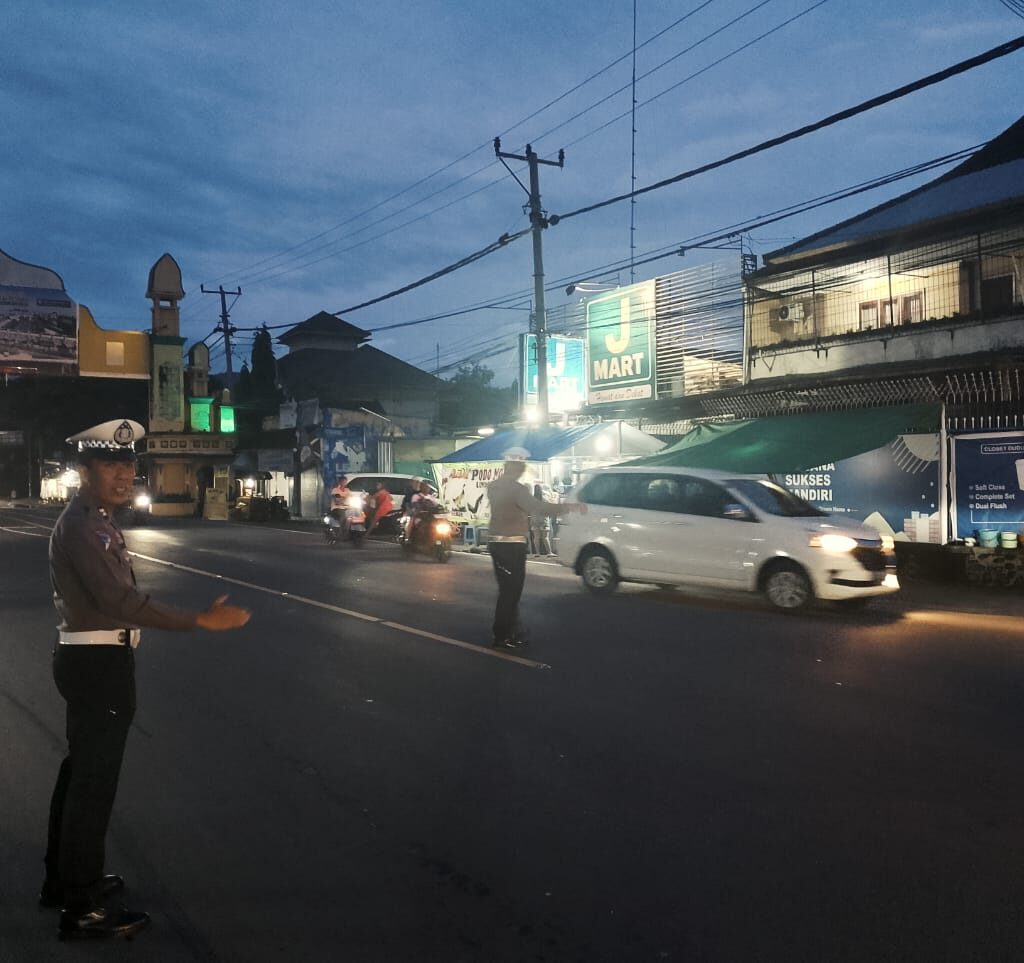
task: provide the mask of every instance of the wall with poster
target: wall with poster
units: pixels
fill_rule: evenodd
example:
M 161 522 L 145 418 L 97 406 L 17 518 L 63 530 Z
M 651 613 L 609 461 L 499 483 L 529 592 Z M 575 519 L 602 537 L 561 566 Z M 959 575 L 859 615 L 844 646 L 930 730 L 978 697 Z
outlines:
M 329 493 L 341 475 L 350 475 L 368 470 L 368 459 L 366 441 L 366 426 L 361 424 L 338 427 L 323 427 L 320 431 L 321 446 L 323 462 L 323 479 L 325 491 Z
M 940 435 L 936 434 L 900 435 L 886 446 L 837 462 L 806 471 L 777 475 L 776 479 L 822 510 L 860 522 L 902 541 L 942 543 L 945 539 L 941 501 L 941 454 Z
M 955 538 L 974 537 L 981 531 L 1016 532 L 1024 531 L 1024 432 L 960 435 L 953 439 L 953 477 Z

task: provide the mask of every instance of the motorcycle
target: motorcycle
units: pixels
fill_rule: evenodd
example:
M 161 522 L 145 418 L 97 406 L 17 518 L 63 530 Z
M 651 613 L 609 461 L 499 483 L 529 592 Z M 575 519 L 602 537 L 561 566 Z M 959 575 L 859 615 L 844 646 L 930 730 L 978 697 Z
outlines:
M 444 506 L 436 504 L 425 507 L 420 507 L 417 511 L 416 523 L 413 527 L 411 535 L 407 537 L 409 515 L 401 519 L 401 529 L 396 539 L 406 555 L 410 557 L 417 553 L 429 555 L 442 564 L 448 562 L 452 554 L 451 543 L 453 527 L 447 516 Z
M 367 517 L 364 493 L 351 492 L 347 497 L 344 508 L 334 508 L 323 516 L 323 536 L 328 545 L 334 545 L 342 541 L 350 541 L 353 547 L 360 548 L 366 535 Z

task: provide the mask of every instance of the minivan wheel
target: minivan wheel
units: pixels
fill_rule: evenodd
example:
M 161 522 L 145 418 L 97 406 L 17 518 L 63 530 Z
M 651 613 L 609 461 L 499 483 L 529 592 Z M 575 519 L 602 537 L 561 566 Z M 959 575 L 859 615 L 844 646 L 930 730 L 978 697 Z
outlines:
M 764 580 L 763 589 L 765 596 L 772 605 L 785 612 L 795 612 L 806 607 L 813 598 L 812 586 L 805 572 L 795 563 L 780 564 L 767 574 Z
M 592 549 L 584 554 L 580 563 L 580 573 L 585 587 L 591 592 L 597 595 L 609 595 L 614 592 L 618 582 L 618 577 L 614 562 L 608 553 L 600 549 Z

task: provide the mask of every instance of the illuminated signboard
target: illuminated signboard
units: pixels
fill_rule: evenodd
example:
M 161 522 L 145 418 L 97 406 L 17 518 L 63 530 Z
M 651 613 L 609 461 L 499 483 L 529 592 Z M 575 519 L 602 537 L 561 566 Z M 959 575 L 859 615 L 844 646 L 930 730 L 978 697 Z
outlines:
M 589 301 L 586 306 L 588 354 L 587 363 L 587 402 L 592 405 L 653 398 L 655 378 L 654 337 L 655 302 L 655 284 L 653 280 L 622 288 Z
M 547 353 L 548 409 L 551 414 L 578 411 L 583 404 L 585 379 L 584 342 L 580 339 L 575 339 L 549 334 L 546 339 Z M 536 334 L 521 335 L 521 369 L 524 388 L 524 405 L 535 406 L 538 402 L 538 370 Z

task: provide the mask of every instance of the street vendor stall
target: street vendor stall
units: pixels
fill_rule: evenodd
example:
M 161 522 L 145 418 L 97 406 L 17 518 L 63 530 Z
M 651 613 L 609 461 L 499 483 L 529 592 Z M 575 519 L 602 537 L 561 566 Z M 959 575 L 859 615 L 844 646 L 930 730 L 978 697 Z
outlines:
M 557 500 L 573 487 L 581 471 L 658 451 L 665 446 L 662 441 L 621 421 L 615 421 L 572 427 L 553 426 L 498 432 L 431 462 L 431 466 L 440 499 L 445 505 L 453 522 L 458 523 L 462 542 L 471 546 L 485 541 L 490 512 L 486 496 L 487 485 L 503 471 L 503 453 L 513 447 L 525 448 L 531 454 L 523 481 L 531 486 L 540 483 L 548 499 Z

